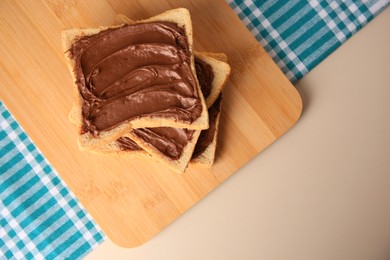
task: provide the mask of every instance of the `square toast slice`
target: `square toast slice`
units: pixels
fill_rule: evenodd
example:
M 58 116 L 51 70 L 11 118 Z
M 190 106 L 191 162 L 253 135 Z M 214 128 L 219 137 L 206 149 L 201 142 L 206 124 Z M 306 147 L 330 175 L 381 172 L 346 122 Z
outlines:
M 208 115 L 205 101 L 200 89 L 195 70 L 192 43 L 192 27 L 190 15 L 187 9 L 181 8 L 171 10 L 148 19 L 129 23 L 130 24 L 141 24 L 157 22 L 167 22 L 175 24 L 184 30 L 186 38 L 188 42 L 189 63 L 191 72 L 194 78 L 194 89 L 197 95 L 196 99 L 200 102 L 201 110 L 199 117 L 190 123 L 189 122 L 181 121 L 169 116 L 141 116 L 134 118 L 130 118 L 118 124 L 111 128 L 100 131 L 96 134 L 83 130 L 83 126 L 84 122 L 82 109 L 84 100 L 81 95 L 77 83 L 82 79 L 76 75 L 75 71 L 76 61 L 69 51 L 73 44 L 84 37 L 93 36 L 108 30 L 114 30 L 124 26 L 124 25 L 111 26 L 86 29 L 70 29 L 62 32 L 62 37 L 63 47 L 68 66 L 72 75 L 75 85 L 75 90 L 76 104 L 74 113 L 75 121 L 79 133 L 78 138 L 78 143 L 81 150 L 91 150 L 109 143 L 117 139 L 134 128 L 151 127 L 175 127 L 193 129 L 199 130 L 208 128 Z

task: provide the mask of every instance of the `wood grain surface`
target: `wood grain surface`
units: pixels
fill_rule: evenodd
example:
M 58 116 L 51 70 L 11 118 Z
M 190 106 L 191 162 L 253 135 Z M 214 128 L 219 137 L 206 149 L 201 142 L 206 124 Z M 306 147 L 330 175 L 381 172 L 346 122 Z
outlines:
M 6 0 L 0 2 L 0 98 L 6 105 L 78 198 L 112 241 L 123 247 L 133 247 L 144 243 L 173 221 L 284 133 L 298 120 L 302 107 L 299 94 L 226 3 L 222 0 L 209 1 L 157 0 L 144 1 L 106 0 L 67 1 L 53 0 L 20 1 Z M 210 169 L 190 167 L 184 175 L 179 175 L 150 160 L 102 157 L 78 150 L 76 142 L 76 131 L 67 118 L 73 103 L 72 82 L 61 47 L 61 29 L 76 27 L 89 27 L 112 24 L 116 13 L 122 13 L 133 19 L 143 19 L 176 7 L 186 7 L 191 11 L 194 27 L 194 48 L 199 51 L 224 52 L 228 55 L 232 70 L 231 78 L 225 90 L 220 132 L 215 166 Z

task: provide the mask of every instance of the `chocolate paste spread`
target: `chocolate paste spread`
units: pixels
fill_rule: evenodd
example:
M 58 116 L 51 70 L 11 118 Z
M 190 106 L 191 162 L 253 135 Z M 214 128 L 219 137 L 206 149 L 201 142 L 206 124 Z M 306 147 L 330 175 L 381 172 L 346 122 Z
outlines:
M 146 23 L 126 25 L 118 28 L 108 29 L 92 36 L 84 36 L 77 40 L 71 47 L 69 51 L 76 64 L 74 70 L 77 79 L 76 83 L 82 98 L 82 114 L 83 118 L 82 131 L 98 135 L 100 131 L 109 130 L 122 123 L 131 119 L 143 117 L 172 117 L 179 121 L 190 123 L 196 120 L 201 115 L 202 107 L 194 76 L 190 66 L 191 62 L 188 42 L 184 29 L 173 23 L 165 22 Z
M 157 128 L 152 128 L 136 129 L 132 132 L 157 149 L 166 156 L 174 160 L 179 159 L 185 146 L 192 140 L 193 130 L 182 129 L 180 128 L 161 127 Z M 206 99 L 210 93 L 214 74 L 210 65 L 199 59 L 195 58 L 195 62 L 197 70 L 197 75 L 202 91 Z M 202 143 L 202 147 L 206 147 L 199 154 L 204 151 L 213 140 L 214 135 L 209 133 Z M 216 116 L 210 114 L 210 127 L 213 127 L 213 134 L 215 130 L 215 118 L 211 118 L 211 116 Z M 126 149 L 122 144 L 118 144 L 123 148 Z M 134 150 L 130 148 L 129 150 Z
M 199 83 L 201 87 L 201 90 L 205 99 L 209 96 L 212 88 L 212 83 L 214 78 L 214 74 L 211 66 L 203 61 L 199 59 L 195 58 L 195 64 L 196 72 Z
M 208 110 L 209 114 L 209 125 L 210 125 L 209 129 L 203 130 L 202 130 L 198 140 L 192 156 L 193 159 L 196 158 L 204 152 L 209 145 L 213 142 L 216 130 L 216 120 L 220 112 L 222 96 L 221 94 L 216 101 L 214 103 Z
M 116 142 L 121 150 L 139 151 L 143 150 L 136 142 L 131 139 L 127 137 L 120 137 L 120 138 L 116 140 Z
M 180 158 L 184 148 L 192 138 L 194 131 L 195 130 L 191 130 L 179 128 L 163 127 L 157 128 L 150 128 L 134 129 L 133 133 L 146 142 L 150 144 L 157 149 L 163 154 L 172 160 L 176 160 Z

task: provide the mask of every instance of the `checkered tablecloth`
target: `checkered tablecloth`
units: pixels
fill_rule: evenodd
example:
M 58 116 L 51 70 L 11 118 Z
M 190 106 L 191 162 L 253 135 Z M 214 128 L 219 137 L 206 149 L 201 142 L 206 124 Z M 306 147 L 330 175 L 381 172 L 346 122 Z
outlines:
M 291 81 L 294 82 L 301 78 L 305 75 L 355 33 L 382 11 L 390 4 L 390 0 L 260 0 L 226 0 L 268 53 Z
M 63 258 L 76 259 L 80 258 L 104 240 L 104 235 L 99 228 L 27 135 L 0 101 L 0 259 L 42 259 Z M 226 0 L 253 34 L 290 80 L 294 82 L 301 78 L 390 4 L 390 0 L 288 0 L 284 1 L 270 0 L 265 1 L 243 0 Z
M 3 104 L 0 101 L 0 259 L 51 259 L 55 258 L 62 259 L 78 259 L 98 245 L 103 239 L 104 235 L 99 228 L 73 194 L 44 157 Z

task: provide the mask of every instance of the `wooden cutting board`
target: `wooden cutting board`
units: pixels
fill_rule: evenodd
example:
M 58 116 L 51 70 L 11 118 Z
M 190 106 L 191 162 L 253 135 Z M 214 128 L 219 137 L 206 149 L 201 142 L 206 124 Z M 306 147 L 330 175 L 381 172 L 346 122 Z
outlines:
M 191 207 L 289 129 L 299 118 L 302 106 L 299 94 L 226 3 L 222 0 L 198 0 L 194 1 L 170 0 L 129 1 L 125 0 L 95 0 L 77 1 L 45 0 L 25 1 L 3 0 L 0 4 L 0 98 L 12 113 L 111 240 L 123 247 L 133 247 L 144 243 Z M 79 151 L 76 142 L 76 131 L 67 118 L 73 102 L 72 81 L 63 56 L 60 35 L 62 29 L 74 27 L 89 27 L 112 24 L 116 13 L 122 13 L 133 19 L 143 19 L 175 7 L 186 7 L 191 11 L 194 27 L 194 46 L 198 51 L 225 52 L 228 56 L 233 71 L 225 92 L 216 162 L 212 170 L 190 167 L 183 176 L 172 172 L 161 165 L 148 160 L 107 158 Z

